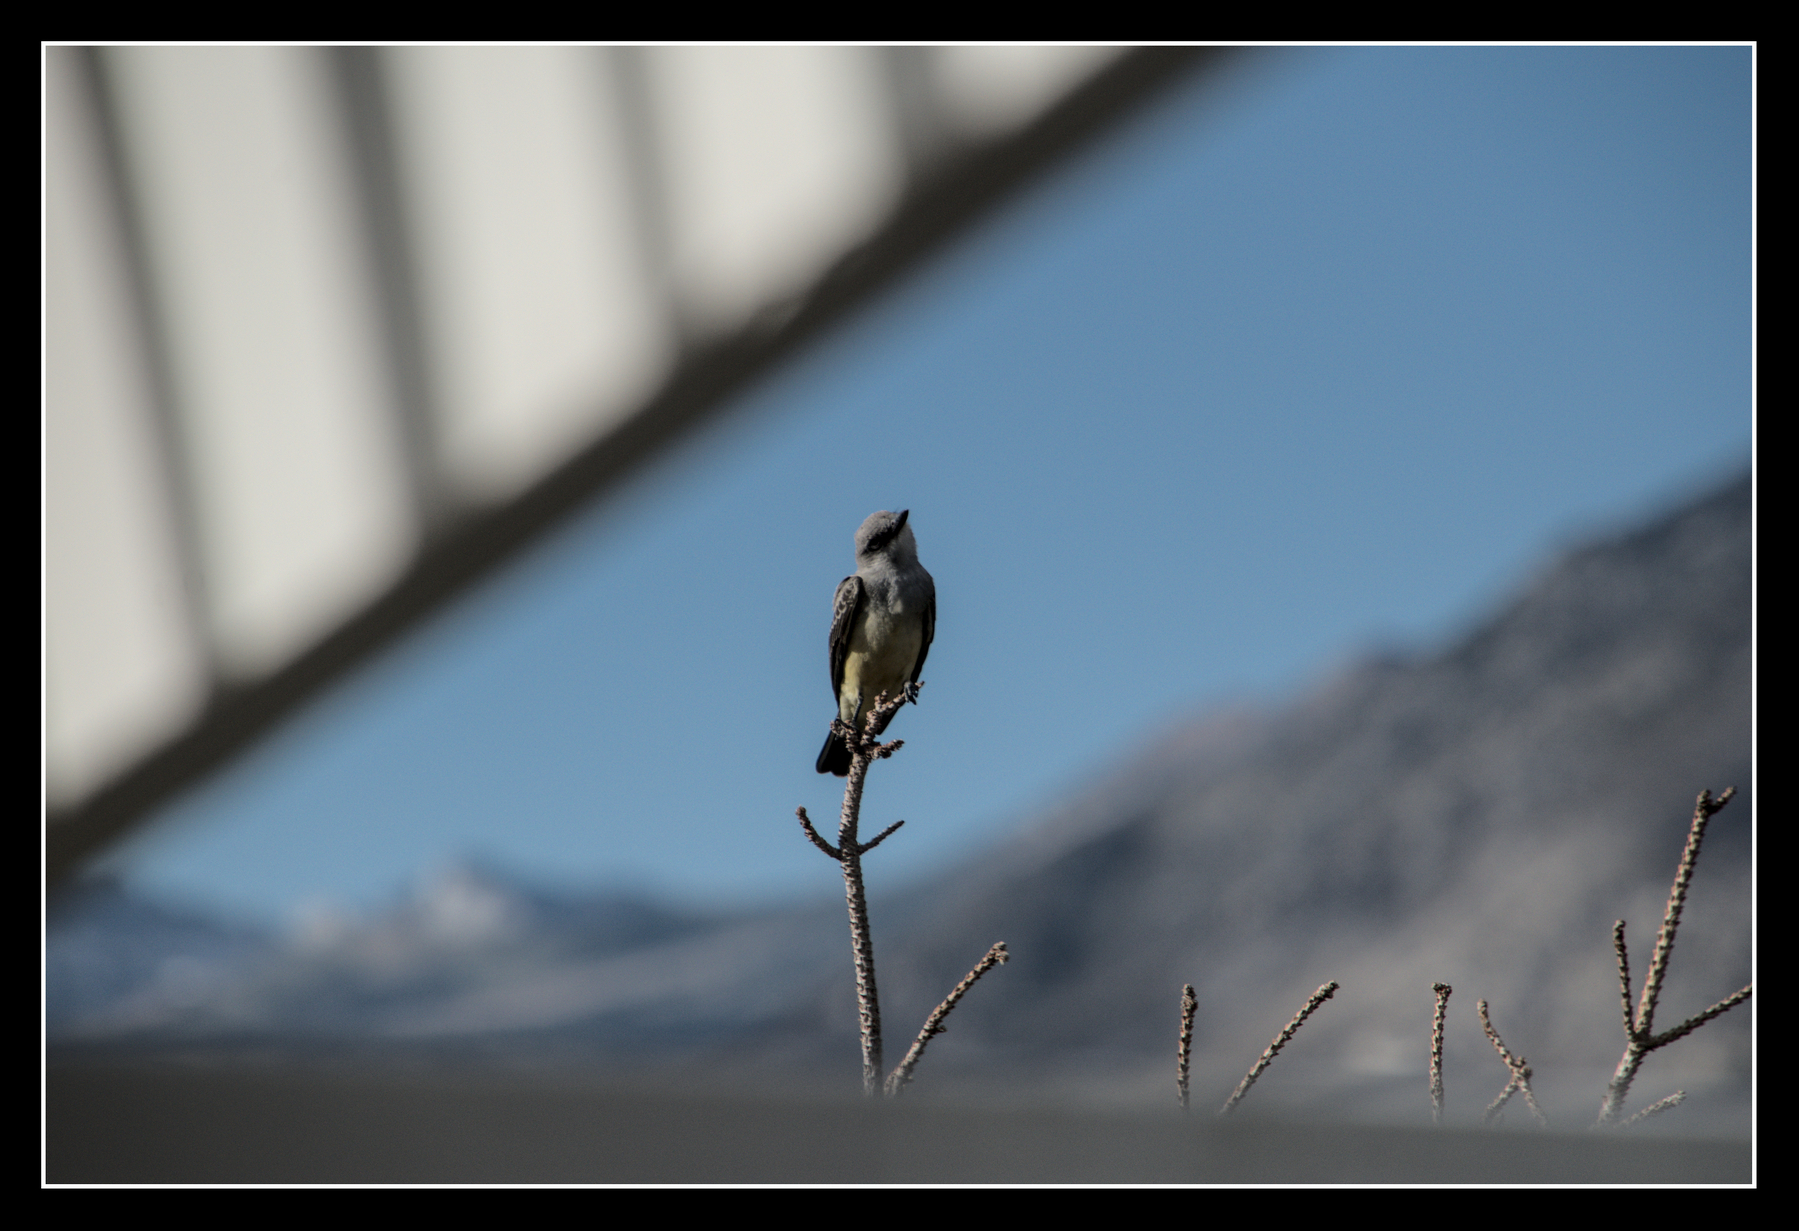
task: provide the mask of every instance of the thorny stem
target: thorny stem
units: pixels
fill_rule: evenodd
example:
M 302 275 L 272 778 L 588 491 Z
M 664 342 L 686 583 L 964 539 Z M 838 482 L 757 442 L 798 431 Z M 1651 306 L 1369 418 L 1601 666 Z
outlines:
M 1618 957 L 1627 1044 L 1605 1094 L 1595 1127 L 1617 1123 L 1639 1067 L 1649 1053 L 1692 1032 L 1706 1022 L 1751 997 L 1752 983 L 1660 1036 L 1653 1034 L 1653 1021 L 1688 890 L 1709 819 L 1732 799 L 1736 789 L 1730 786 L 1713 799 L 1709 790 L 1702 791 L 1697 798 L 1687 840 L 1674 878 L 1651 963 L 1633 1019 L 1630 1007 L 1629 971 L 1622 919 L 1616 922 L 1612 933 Z M 1654 1108 L 1664 1110 L 1663 1103 L 1674 1106 L 1665 1099 Z
M 1670 893 L 1637 1013 L 1637 1032 L 1647 1035 L 1652 1031 L 1654 1017 L 1691 879 L 1710 817 L 1725 806 L 1735 794 L 1734 787 L 1727 789 L 1713 802 L 1709 791 L 1702 791 L 1696 802 L 1687 840 Z
M 1181 1008 L 1181 1021 L 1177 1051 L 1177 1086 L 1180 1105 L 1183 1111 L 1189 1111 L 1189 1076 L 1192 1029 L 1197 1006 L 1196 993 L 1191 984 L 1183 985 Z
M 911 1080 L 913 1072 L 930 1039 L 935 1036 L 947 1032 L 943 1022 L 969 988 L 994 966 L 1005 963 L 1009 957 L 1004 941 L 993 945 L 982 959 L 950 993 L 928 1018 L 906 1055 L 886 1081 L 885 1090 L 889 1097 L 897 1096 Z
M 1506 1046 L 1491 1022 L 1488 1003 L 1484 998 L 1477 1003 L 1477 1010 L 1484 1032 L 1510 1070 L 1511 1076 L 1506 1087 L 1486 1110 L 1483 1122 L 1491 1122 L 1514 1093 L 1521 1093 L 1540 1127 L 1548 1128 L 1547 1120 L 1535 1098 L 1529 1082 L 1533 1072 L 1524 1057 L 1513 1055 Z
M 882 1093 L 883 1040 L 872 940 L 860 859 L 905 824 L 898 820 L 865 844 L 858 839 L 859 812 L 868 770 L 874 760 L 889 757 L 903 745 L 903 741 L 877 742 L 901 706 L 914 700 L 920 683 L 890 700 L 885 692 L 878 696 L 860 728 L 834 719 L 831 729 L 844 740 L 851 756 L 840 817 L 838 841 L 835 847 L 818 834 L 803 807 L 795 810 L 806 836 L 819 850 L 840 863 L 843 872 L 857 984 L 859 1022 L 863 1055 L 863 1082 L 865 1097 L 876 1097 Z M 885 1094 L 894 1096 L 906 1085 L 930 1038 L 945 1031 L 942 1023 L 969 987 L 991 968 L 1008 960 L 1004 942 L 996 944 L 930 1017 L 901 1064 L 885 1082 Z
M 1443 1044 L 1447 1004 L 1453 988 L 1443 983 L 1434 983 L 1432 989 L 1436 998 L 1432 1024 L 1430 1062 L 1430 1092 L 1432 1104 L 1433 1124 L 1440 1125 L 1444 1094 L 1442 1075 Z
M 849 946 L 856 962 L 856 1020 L 862 1029 L 862 1092 L 871 1099 L 882 1091 L 882 996 L 874 984 L 874 937 L 869 930 L 869 901 L 862 885 L 862 844 L 856 840 L 856 822 L 862 811 L 862 787 L 869 776 L 869 763 L 873 761 L 859 732 L 851 729 L 846 737 L 849 742 L 849 780 L 844 787 L 844 809 L 837 825 L 838 862 L 844 866 L 844 898 L 849 906 Z
M 864 1095 L 871 1098 L 880 1094 L 883 1053 L 879 999 L 874 964 L 874 954 L 860 860 L 864 848 L 858 840 L 859 811 L 867 774 L 873 759 L 890 754 L 899 743 L 883 748 L 875 742 L 899 704 L 889 705 L 882 694 L 862 731 L 837 721 L 852 755 L 841 809 L 837 851 L 844 877 L 857 987 L 859 1028 L 862 1042 Z
M 1618 966 L 1621 994 L 1621 1002 L 1624 1030 L 1627 1038 L 1634 1036 L 1636 1032 L 1636 1023 L 1634 1007 L 1632 1003 L 1631 982 L 1628 953 L 1625 935 L 1626 921 L 1618 920 L 1614 923 L 1613 940 Z
M 1331 981 L 1318 988 L 1264 1052 L 1256 1064 L 1244 1078 L 1218 1113 L 1221 1117 L 1232 1112 L 1245 1096 L 1250 1088 L 1281 1050 L 1292 1038 L 1310 1015 L 1326 1000 L 1332 997 L 1340 985 L 1335 981 Z
M 878 1093 L 882 1063 L 882 1042 L 879 1004 L 874 965 L 874 955 L 856 835 L 856 815 L 868 762 L 858 757 L 852 760 L 839 839 L 851 934 L 858 1000 L 858 1013 L 863 1055 L 863 1082 L 865 1095 L 871 1097 Z

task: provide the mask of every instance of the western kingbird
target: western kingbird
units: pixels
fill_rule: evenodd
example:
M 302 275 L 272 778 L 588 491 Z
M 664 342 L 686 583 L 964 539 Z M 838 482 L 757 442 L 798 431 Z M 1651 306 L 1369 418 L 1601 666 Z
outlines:
M 918 560 L 916 540 L 908 522 L 909 510 L 875 512 L 864 521 L 855 536 L 856 572 L 839 583 L 835 594 L 829 642 L 830 681 L 841 721 L 856 726 L 881 692 L 893 698 L 903 689 L 910 699 L 916 700 L 915 686 L 934 637 L 936 606 L 934 581 Z M 817 772 L 848 776 L 851 760 L 849 748 L 835 732 L 829 734 L 816 762 Z

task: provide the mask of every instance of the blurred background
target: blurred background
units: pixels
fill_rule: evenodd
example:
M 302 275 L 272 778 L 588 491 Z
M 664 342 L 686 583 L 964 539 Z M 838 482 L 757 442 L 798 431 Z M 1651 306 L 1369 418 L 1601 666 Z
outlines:
M 1020 1046 L 1042 1091 L 1090 1101 L 1160 1099 L 1180 982 L 1217 972 L 1219 1073 L 1240 1071 L 1310 989 L 1355 961 L 1424 994 L 1399 1026 L 1346 1009 L 1292 1089 L 1293 1106 L 1381 1116 L 1436 978 L 1491 978 L 1588 1103 L 1620 1046 L 1606 928 L 1622 914 L 1646 947 L 1699 788 L 1743 791 L 1718 821 L 1717 918 L 1695 917 L 1693 1012 L 1747 981 L 1751 801 L 1749 588 L 1753 377 L 1753 48 L 101 48 L 51 47 L 44 52 L 46 1029 L 52 1055 L 432 1054 L 668 1075 L 697 1055 L 738 1057 L 744 1075 L 855 1081 L 854 1020 L 836 871 L 796 832 L 794 806 L 832 817 L 841 783 L 811 771 L 833 709 L 824 653 L 832 593 L 869 511 L 907 508 L 940 602 L 922 702 L 894 723 L 907 748 L 872 775 L 863 827 L 907 820 L 868 867 L 903 1020 L 919 1018 L 996 939 L 1020 956 L 969 997 L 962 1075 L 1008 1082 L 1004 1001 L 1063 1024 Z M 1746 1133 L 1750 1008 L 1712 1025 L 1693 1080 L 1719 1092 L 1714 1129 Z M 1135 919 L 1132 906 L 1176 866 L 1215 913 Z M 1144 1009 L 1121 1025 L 1129 996 L 1092 978 L 1099 952 L 1144 950 Z M 697 991 L 724 966 L 744 982 L 728 1011 Z M 1225 907 L 1260 883 L 1316 891 Z M 1453 1060 L 1495 1071 L 1476 1028 Z

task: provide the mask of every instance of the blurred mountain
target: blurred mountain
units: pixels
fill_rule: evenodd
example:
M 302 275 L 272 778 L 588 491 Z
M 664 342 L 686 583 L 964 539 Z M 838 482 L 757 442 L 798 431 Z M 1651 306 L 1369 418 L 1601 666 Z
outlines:
M 442 869 L 421 883 L 408 901 L 369 917 L 318 911 L 283 938 L 237 930 L 132 897 L 111 883 L 85 884 L 54 902 L 47 926 L 48 1032 L 54 1048 L 106 1044 L 110 1052 L 200 1046 L 318 1054 L 393 1050 L 475 1040 L 485 1055 L 528 1037 L 536 1048 L 549 1036 L 568 1035 L 580 1060 L 620 1052 L 642 1059 L 742 1030 L 745 1021 L 783 1006 L 797 991 L 781 970 L 797 966 L 816 978 L 834 947 L 824 908 L 716 918 L 677 910 L 635 893 L 569 894 L 547 891 L 498 867 L 467 861 Z
M 1503 1086 L 1505 1073 L 1475 1024 L 1474 1000 L 1486 997 L 1511 1048 L 1532 1058 L 1544 1103 L 1589 1118 L 1622 1045 L 1610 924 L 1627 918 L 1639 984 L 1698 790 L 1739 789 L 1708 834 L 1657 1022 L 1672 1025 L 1751 979 L 1751 487 L 1747 476 L 1649 525 L 1566 554 L 1484 625 L 1440 653 L 1363 662 L 1282 709 L 1211 716 L 1166 732 L 1151 749 L 964 866 L 904 892 L 883 892 L 872 856 L 874 922 L 889 1052 L 896 1058 L 927 1012 L 995 940 L 1007 941 L 1013 958 L 964 999 L 915 1086 L 1117 1101 L 1170 1098 L 1180 985 L 1196 986 L 1195 1097 L 1220 1101 L 1292 1012 L 1326 979 L 1343 984 L 1258 1086 L 1257 1102 L 1366 1116 L 1415 1116 L 1421 1107 L 1433 981 L 1454 985 L 1446 1067 L 1467 1115 Z M 840 902 L 726 917 L 689 915 L 634 896 L 557 897 L 491 868 L 465 865 L 434 878 L 411 901 L 376 919 L 321 919 L 288 941 L 234 932 L 90 885 L 54 905 L 47 923 L 47 1025 L 53 1046 L 419 1047 L 662 1072 L 701 1071 L 849 1086 L 858 1082 L 855 1006 Z M 1638 1106 L 1682 1083 L 1747 1123 L 1751 1002 L 1647 1061 Z
M 273 939 L 256 930 L 223 924 L 203 914 L 136 899 L 111 879 L 95 879 L 68 888 L 51 901 L 45 919 L 45 1012 L 47 1032 L 53 1037 L 72 1030 L 97 1029 L 112 1033 L 129 1032 L 160 1022 L 184 1006 L 206 1004 L 222 987 L 239 979 L 242 969 L 274 952 Z

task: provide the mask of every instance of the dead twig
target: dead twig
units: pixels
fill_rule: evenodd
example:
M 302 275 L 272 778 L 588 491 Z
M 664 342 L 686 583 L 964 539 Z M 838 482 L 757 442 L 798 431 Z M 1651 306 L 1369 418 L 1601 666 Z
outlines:
M 1619 1128 L 1628 1128 L 1651 1118 L 1684 1102 L 1687 1097 L 1685 1091 L 1677 1091 L 1673 1094 L 1665 1097 L 1654 1104 L 1632 1115 L 1620 1124 Z
M 1484 998 L 1477 1003 L 1477 1010 L 1484 1032 L 1510 1070 L 1511 1076 L 1506 1087 L 1486 1110 L 1483 1122 L 1491 1123 L 1514 1093 L 1521 1093 L 1540 1128 L 1548 1128 L 1548 1122 L 1538 1103 L 1530 1086 L 1532 1071 L 1525 1058 L 1513 1055 L 1506 1046 L 1491 1022 L 1488 1003 Z
M 1626 1038 L 1636 1034 L 1636 1023 L 1634 1007 L 1632 1001 L 1631 981 L 1628 952 L 1625 937 L 1626 921 L 1618 920 L 1614 923 L 1613 936 L 1614 949 L 1617 960 L 1620 984 L 1622 1014 Z
M 819 835 L 809 818 L 806 810 L 803 806 L 796 809 L 796 813 L 806 835 L 813 844 L 833 860 L 841 861 L 842 855 L 838 848 L 833 846 Z
M 1431 1038 L 1429 1086 L 1432 1104 L 1433 1124 L 1440 1125 L 1444 1094 L 1442 1075 L 1443 1044 L 1447 1006 L 1453 988 L 1443 983 L 1435 983 L 1432 987 L 1435 997 Z
M 1332 997 L 1340 985 L 1335 981 L 1331 981 L 1318 988 L 1264 1052 L 1256 1064 L 1244 1078 L 1218 1113 L 1221 1117 L 1232 1112 L 1243 1099 L 1250 1088 L 1279 1052 L 1292 1038 L 1310 1015 L 1327 1000 Z
M 965 993 L 990 969 L 1007 961 L 1009 956 L 1004 941 L 993 945 L 984 957 L 957 985 L 927 1019 L 903 1060 L 886 1079 L 885 1092 L 890 1097 L 897 1096 L 912 1079 L 913 1071 L 931 1038 L 946 1032 L 943 1022 Z
M 1183 1111 L 1189 1110 L 1189 1077 L 1192 1028 L 1197 1006 L 1196 993 L 1191 984 L 1183 985 L 1181 1008 L 1181 1020 L 1177 1050 L 1177 1088 L 1180 1105 Z
M 1754 987 L 1750 984 L 1690 1018 L 1663 1034 L 1654 1036 L 1649 1040 L 1645 1050 L 1652 1050 L 1682 1038 L 1700 1026 L 1750 998 Z
M 873 849 L 902 826 L 905 822 L 901 820 L 893 823 L 874 838 L 860 846 L 858 854 L 864 854 Z
M 1732 786 L 1713 798 L 1709 790 L 1701 792 L 1696 801 L 1687 839 L 1672 885 L 1654 951 L 1640 997 L 1633 1013 L 1624 920 L 1614 923 L 1613 940 L 1617 956 L 1627 1044 L 1602 1101 L 1595 1127 L 1617 1123 L 1640 1065 L 1647 1054 L 1678 1039 L 1751 997 L 1754 985 L 1750 984 L 1659 1036 L 1653 1032 L 1654 1019 L 1684 905 L 1709 819 L 1732 799 L 1736 789 Z M 1649 1110 L 1660 1111 L 1679 1102 L 1664 1099 Z

